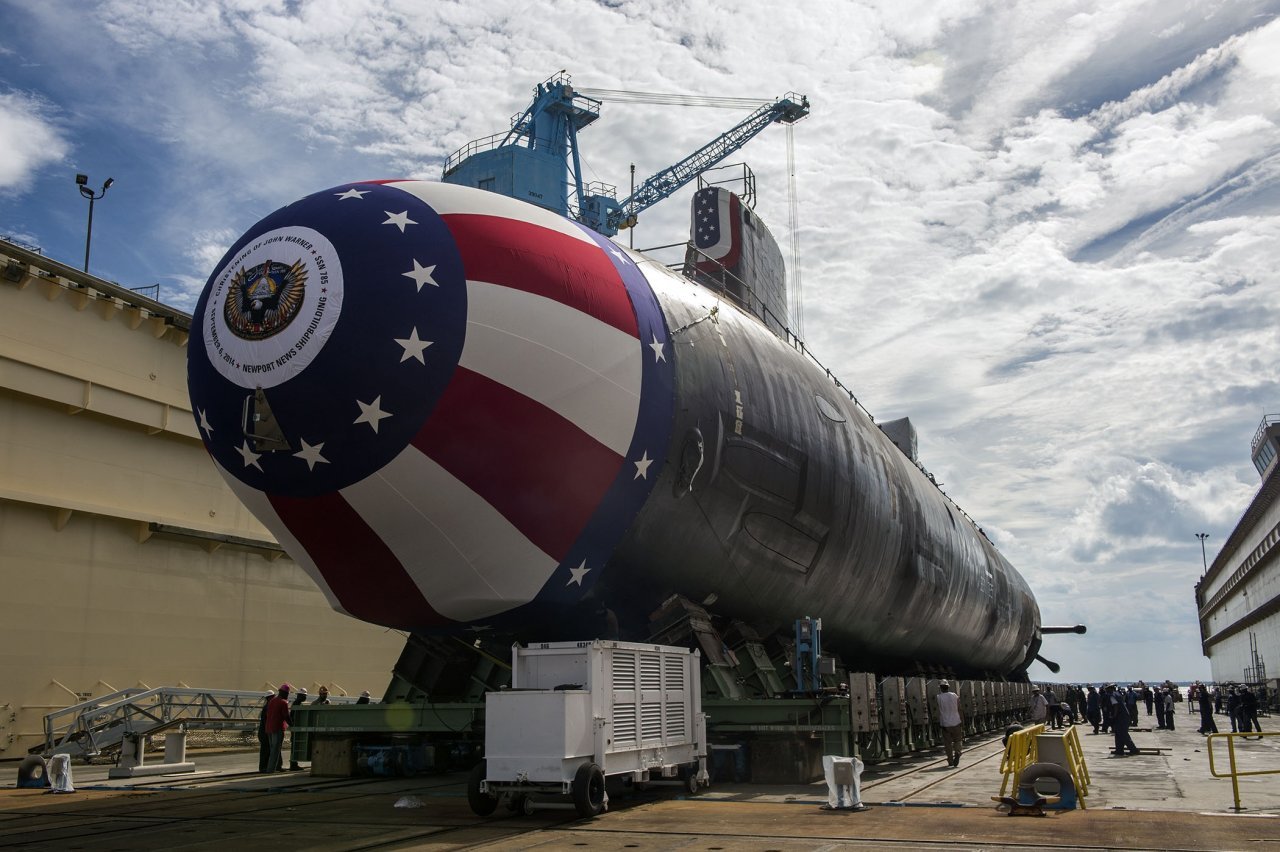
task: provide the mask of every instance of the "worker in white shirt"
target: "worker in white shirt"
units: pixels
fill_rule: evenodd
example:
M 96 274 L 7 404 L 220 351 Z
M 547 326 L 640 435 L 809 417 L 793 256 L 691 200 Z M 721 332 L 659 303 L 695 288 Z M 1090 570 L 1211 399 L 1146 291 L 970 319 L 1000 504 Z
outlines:
M 939 685 L 939 691 L 937 698 L 939 724 L 941 728 L 944 746 L 949 765 L 953 767 L 958 766 L 963 738 L 963 719 L 960 712 L 958 695 L 952 691 L 949 682 L 943 680 Z

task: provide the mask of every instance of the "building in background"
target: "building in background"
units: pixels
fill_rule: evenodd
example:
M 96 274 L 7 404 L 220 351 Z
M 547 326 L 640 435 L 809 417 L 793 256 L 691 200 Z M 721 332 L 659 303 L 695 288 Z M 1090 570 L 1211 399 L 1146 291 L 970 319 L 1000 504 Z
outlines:
M 1253 438 L 1251 449 L 1252 460 L 1262 478 L 1261 487 L 1195 589 L 1203 651 L 1210 661 L 1212 680 L 1258 683 L 1267 680 L 1266 660 L 1272 660 L 1273 678 L 1280 673 L 1280 558 L 1280 502 L 1276 502 L 1280 486 L 1280 463 L 1276 463 L 1280 444 L 1280 415 L 1266 415 Z
M 171 686 L 263 690 L 285 681 L 303 685 L 326 683 L 336 694 L 384 690 L 405 637 L 341 614 L 223 483 L 202 444 L 186 391 L 186 352 L 191 316 L 7 242 L 0 241 L 0 612 L 0 760 L 20 758 L 43 739 L 43 714 L 122 688 Z

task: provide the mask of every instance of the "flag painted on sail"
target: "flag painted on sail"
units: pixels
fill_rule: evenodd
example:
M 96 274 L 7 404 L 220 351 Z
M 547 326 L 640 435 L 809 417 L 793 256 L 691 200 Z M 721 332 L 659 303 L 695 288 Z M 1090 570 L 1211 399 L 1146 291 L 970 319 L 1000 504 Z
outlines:
M 490 193 L 432 182 L 386 181 L 337 186 L 283 208 L 255 225 L 223 258 L 196 307 L 189 365 L 192 405 L 207 448 L 236 493 L 318 583 L 336 608 L 363 619 L 404 629 L 498 622 L 528 607 L 572 605 L 591 589 L 652 488 L 665 456 L 672 420 L 672 381 L 667 329 L 656 299 L 631 258 L 609 240 L 550 212 Z M 287 446 L 277 449 L 246 436 L 246 417 L 265 413 L 250 398 L 258 391 Z
M 693 218 L 691 224 L 691 239 L 700 253 L 701 262 L 709 259 L 728 269 L 733 268 L 738 262 L 741 243 L 741 203 L 736 195 L 721 187 L 707 187 L 696 191 L 693 200 Z

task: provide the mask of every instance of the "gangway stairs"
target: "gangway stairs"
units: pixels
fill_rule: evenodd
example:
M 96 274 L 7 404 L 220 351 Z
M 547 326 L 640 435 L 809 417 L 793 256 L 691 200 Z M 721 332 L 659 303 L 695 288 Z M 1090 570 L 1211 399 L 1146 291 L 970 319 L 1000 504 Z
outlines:
M 141 754 L 140 745 L 148 736 L 172 730 L 197 727 L 206 730 L 255 731 L 266 692 L 172 687 L 124 689 L 47 714 L 44 718 L 45 742 L 29 750 L 46 758 L 61 752 L 85 760 L 119 750 Z

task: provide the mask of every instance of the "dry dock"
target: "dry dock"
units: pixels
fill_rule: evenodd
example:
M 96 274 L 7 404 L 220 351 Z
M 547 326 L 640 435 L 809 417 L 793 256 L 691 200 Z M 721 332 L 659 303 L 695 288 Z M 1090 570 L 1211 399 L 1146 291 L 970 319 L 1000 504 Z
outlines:
M 872 768 L 863 776 L 864 813 L 820 811 L 826 795 L 822 785 L 783 787 L 719 785 L 688 799 L 671 790 L 613 797 L 609 812 L 591 821 L 580 820 L 570 811 L 540 811 L 529 817 L 501 811 L 489 818 L 476 818 L 466 805 L 462 773 L 402 779 L 321 779 L 302 772 L 261 776 L 252 771 L 256 754 L 192 755 L 199 772 L 183 777 L 107 781 L 105 767 L 74 767 L 75 794 L 60 795 L 13 788 L 16 765 L 3 765 L 12 774 L 0 794 L 0 848 L 77 850 L 374 849 L 598 849 L 681 850 L 976 849 L 1280 850 L 1280 780 L 1274 775 L 1240 779 L 1242 813 L 1234 813 L 1231 782 L 1211 778 L 1204 741 L 1180 714 L 1181 731 L 1135 732 L 1137 745 L 1165 750 L 1119 760 L 1108 755 L 1109 737 L 1081 735 L 1092 780 L 1087 810 L 1055 813 L 1043 818 L 1012 818 L 996 810 L 989 798 L 1000 790 L 998 738 L 971 740 L 959 768 L 949 768 L 940 754 L 927 753 Z M 1280 769 L 1280 739 L 1238 743 L 1237 757 L 1243 769 Z

